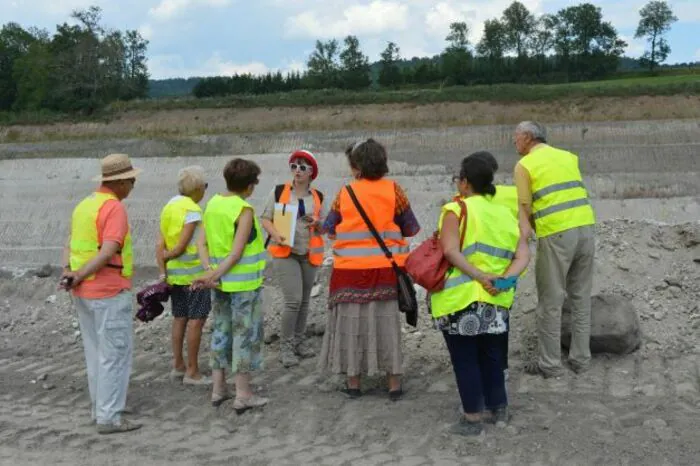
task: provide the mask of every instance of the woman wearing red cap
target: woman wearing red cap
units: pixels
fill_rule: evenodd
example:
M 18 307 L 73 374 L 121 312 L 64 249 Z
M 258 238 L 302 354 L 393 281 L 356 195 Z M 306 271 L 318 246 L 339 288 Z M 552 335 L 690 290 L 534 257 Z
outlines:
M 318 175 L 318 164 L 313 154 L 305 150 L 297 150 L 290 155 L 289 162 L 292 180 L 285 184 L 276 186 L 269 197 L 261 217 L 263 228 L 269 233 L 271 243 L 268 249 L 273 258 L 273 269 L 280 281 L 285 301 L 285 307 L 282 317 L 281 326 L 280 361 L 285 368 L 299 365 L 299 358 L 308 358 L 314 356 L 315 352 L 305 337 L 306 326 L 310 297 L 317 269 L 323 263 L 324 247 L 323 240 L 319 228 L 321 220 L 325 215 L 322 193 L 311 187 L 311 183 Z M 298 210 L 293 244 L 289 246 L 284 244 L 286 240 L 276 228 L 273 222 L 275 203 L 296 206 Z

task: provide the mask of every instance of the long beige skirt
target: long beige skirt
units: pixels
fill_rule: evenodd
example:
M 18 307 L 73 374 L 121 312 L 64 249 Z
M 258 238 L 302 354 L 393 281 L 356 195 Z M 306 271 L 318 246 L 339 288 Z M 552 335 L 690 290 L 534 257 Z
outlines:
M 401 347 L 401 329 L 400 320 L 401 316 L 396 299 L 391 301 L 373 301 L 365 304 L 347 303 L 339 303 L 329 311 L 319 362 L 319 369 L 349 376 L 399 374 L 403 373 L 403 357 Z

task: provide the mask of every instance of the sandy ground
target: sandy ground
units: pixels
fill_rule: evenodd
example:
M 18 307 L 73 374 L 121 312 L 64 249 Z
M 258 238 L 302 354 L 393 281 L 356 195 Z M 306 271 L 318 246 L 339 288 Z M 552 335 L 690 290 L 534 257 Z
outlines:
M 647 123 L 598 126 L 581 141 L 581 127 L 563 126 L 555 131 L 563 145 L 576 144 L 586 151 L 587 182 L 599 217 L 594 292 L 619 294 L 633 303 L 640 316 L 644 341 L 639 351 L 625 357 L 597 356 L 589 372 L 546 381 L 523 374 L 521 368 L 534 349 L 535 299 L 532 264 L 519 292 L 512 318 L 510 397 L 513 419 L 508 428 L 489 428 L 484 436 L 471 440 L 451 436 L 445 429 L 457 419 L 459 402 L 448 357 L 440 335 L 430 328 L 428 314 L 423 308 L 418 329 L 404 328 L 406 398 L 396 404 L 388 401 L 383 380 L 364 380 L 365 398 L 349 401 L 336 391 L 341 380 L 316 371 L 315 357 L 288 371 L 276 361 L 281 294 L 271 274 L 265 284 L 266 370 L 254 378 L 256 389 L 273 399 L 265 409 L 236 416 L 229 402 L 215 410 L 209 406 L 207 388 L 191 388 L 170 382 L 169 314 L 149 324 L 135 323 L 135 360 L 128 401 L 129 415 L 146 424 L 138 433 L 100 437 L 89 423 L 88 399 L 81 343 L 70 298 L 55 289 L 57 277 L 37 278 L 30 269 L 57 262 L 71 207 L 92 188 L 89 179 L 97 168 L 96 159 L 0 160 L 0 464 L 232 464 L 427 465 L 472 464 L 495 465 L 698 465 L 700 416 L 700 223 L 697 140 L 697 122 L 676 122 L 676 126 Z M 467 138 L 500 138 L 504 167 L 509 161 L 507 128 L 468 128 L 444 134 L 412 132 L 414 140 L 424 138 L 419 150 L 402 150 L 411 144 L 398 136 L 393 143 L 392 175 L 406 188 L 424 230 L 417 242 L 433 231 L 439 206 L 450 194 L 451 163 Z M 157 213 L 174 191 L 174 176 L 179 167 L 198 161 L 211 173 L 213 190 L 222 188 L 218 173 L 229 156 L 146 158 L 136 151 L 137 160 L 146 170 L 127 205 L 133 223 L 138 268 L 136 288 L 155 278 L 151 256 Z M 347 179 L 347 169 L 339 152 L 348 136 L 329 133 L 323 141 L 334 139 L 341 148 L 318 153 L 325 173 L 318 185 L 330 197 Z M 283 149 L 262 154 L 259 145 L 249 152 L 262 166 L 265 174 L 252 202 L 258 207 L 275 184 L 286 179 Z M 318 349 L 325 322 L 325 299 L 330 268 L 320 270 L 308 331 Z M 635 152 L 626 145 L 642 131 L 648 140 Z M 290 140 L 282 137 L 266 142 L 271 146 L 286 146 Z M 202 344 L 201 364 L 206 368 L 208 336 Z M 0 154 L 33 147 L 0 146 Z

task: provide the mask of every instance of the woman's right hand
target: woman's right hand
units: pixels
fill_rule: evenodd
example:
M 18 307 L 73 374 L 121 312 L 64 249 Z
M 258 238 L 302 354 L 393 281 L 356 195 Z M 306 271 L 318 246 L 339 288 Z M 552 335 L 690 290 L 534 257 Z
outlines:
M 490 295 L 494 296 L 502 292 L 494 286 L 493 281 L 499 277 L 495 275 L 489 274 L 482 274 L 476 279 L 484 288 Z

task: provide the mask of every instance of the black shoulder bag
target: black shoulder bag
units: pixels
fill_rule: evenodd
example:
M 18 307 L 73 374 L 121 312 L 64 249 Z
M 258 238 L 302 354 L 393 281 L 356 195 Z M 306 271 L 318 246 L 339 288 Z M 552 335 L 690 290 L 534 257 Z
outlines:
M 397 278 L 397 290 L 399 310 L 406 315 L 406 323 L 414 327 L 417 327 L 417 320 L 418 304 L 415 289 L 411 279 L 396 263 L 391 252 L 369 219 L 349 184 L 346 188 L 352 201 L 368 228 L 391 263 Z

